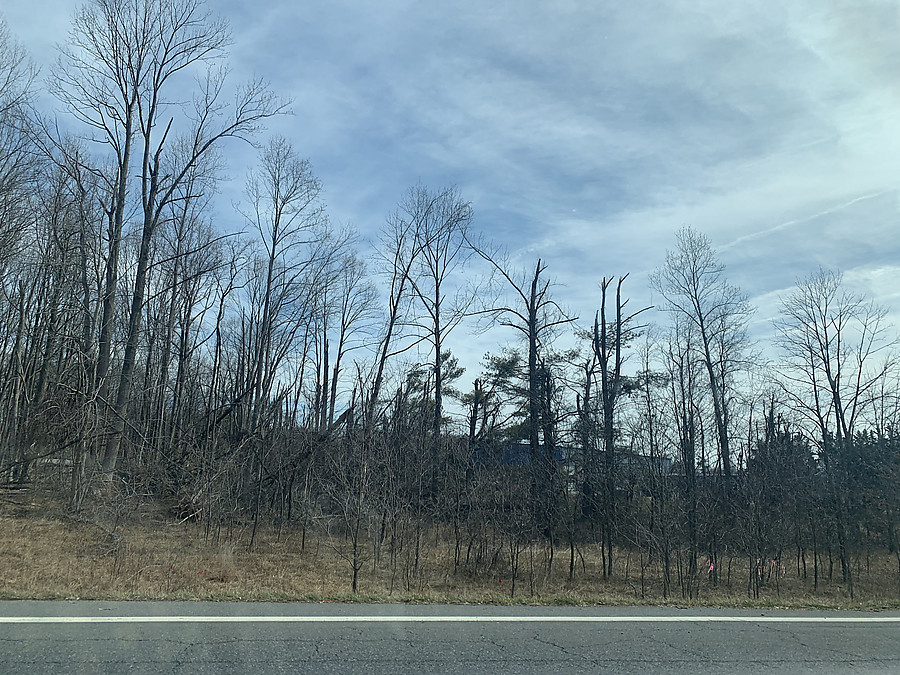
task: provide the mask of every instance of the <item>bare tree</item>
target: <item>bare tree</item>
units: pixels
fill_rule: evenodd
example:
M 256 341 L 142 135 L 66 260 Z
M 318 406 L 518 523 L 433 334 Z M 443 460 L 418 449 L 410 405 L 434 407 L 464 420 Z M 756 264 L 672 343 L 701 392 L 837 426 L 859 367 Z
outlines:
M 0 325 L 5 324 L 0 330 L 0 387 L 6 397 L 4 413 L 0 416 L 0 472 L 5 472 L 12 457 L 15 475 L 24 477 L 27 465 L 23 449 L 18 441 L 27 402 L 26 371 L 30 317 L 49 279 L 50 270 L 45 263 L 48 249 L 29 251 L 25 245 L 35 234 L 35 216 L 40 206 L 35 193 L 39 186 L 35 175 L 39 168 L 33 145 L 28 112 L 34 70 L 23 50 L 11 37 L 4 22 L 0 21 Z
M 886 321 L 886 309 L 845 288 L 840 273 L 822 269 L 799 281 L 796 289 L 782 300 L 783 317 L 775 321 L 779 346 L 788 360 L 781 370 L 785 392 L 807 419 L 816 425 L 823 445 L 831 437 L 838 443 L 851 438 L 861 417 L 871 410 L 871 403 L 878 398 L 895 364 L 892 348 L 897 343 Z
M 37 73 L 36 69 L 23 47 L 16 42 L 10 34 L 6 22 L 0 18 L 0 115 L 6 123 L 18 117 L 23 111 L 23 107 L 29 103 L 32 85 Z
M 541 277 L 547 268 L 539 258 L 532 273 L 523 272 L 518 275 L 508 271 L 495 255 L 490 254 L 481 247 L 474 247 L 475 252 L 491 266 L 509 285 L 515 302 L 507 304 L 498 303 L 478 312 L 490 316 L 500 325 L 512 328 L 520 333 L 526 342 L 528 351 L 527 370 L 528 434 L 532 472 L 532 493 L 535 515 L 545 521 L 544 526 L 549 527 L 549 520 L 552 480 L 556 467 L 552 448 L 549 442 L 542 444 L 542 423 L 552 414 L 546 409 L 547 375 L 543 362 L 552 340 L 560 326 L 573 323 L 578 317 L 569 317 L 551 295 L 551 281 Z
M 313 287 L 317 272 L 324 267 L 326 255 L 322 249 L 329 239 L 326 233 L 327 222 L 321 200 L 321 184 L 314 175 L 308 160 L 300 159 L 286 139 L 278 137 L 271 140 L 260 155 L 260 168 L 248 178 L 247 193 L 251 208 L 247 218 L 259 233 L 263 251 L 258 263 L 257 298 L 250 311 L 253 315 L 252 342 L 248 383 L 252 397 L 251 429 L 258 425 L 262 411 L 267 406 L 279 366 L 294 350 L 309 315 L 315 291 Z
M 402 207 L 389 216 L 381 232 L 376 248 L 382 274 L 388 279 L 387 300 L 388 305 L 383 333 L 379 340 L 372 370 L 372 382 L 365 405 L 365 422 L 368 430 L 374 421 L 384 381 L 385 369 L 390 358 L 409 350 L 419 343 L 423 338 L 396 345 L 406 332 L 412 289 L 410 279 L 414 265 L 418 263 L 422 242 L 419 232 L 422 227 L 420 220 L 409 216 Z
M 118 260 L 130 189 L 137 191 L 141 237 L 126 329 L 125 345 L 115 398 L 110 407 L 112 419 L 102 460 L 103 471 L 114 471 L 126 420 L 126 407 L 132 383 L 154 235 L 168 205 L 178 197 L 177 190 L 198 163 L 222 140 L 229 137 L 246 138 L 257 130 L 262 121 L 285 108 L 259 81 L 240 89 L 232 107 L 221 102 L 225 78 L 221 63 L 229 37 L 225 25 L 206 11 L 201 0 L 96 0 L 76 12 L 69 46 L 63 50 L 51 83 L 55 92 L 68 108 L 115 157 L 115 173 L 107 177 L 110 197 L 106 207 L 108 222 L 108 250 L 97 375 L 104 393 L 110 364 L 113 317 L 118 284 Z M 210 66 L 192 105 L 180 115 L 168 114 L 174 104 L 167 96 L 179 74 L 204 63 Z M 137 183 L 132 183 L 132 164 L 136 160 L 140 165 Z M 182 152 L 166 153 L 179 137 Z
M 338 296 L 337 303 L 338 324 L 337 329 L 337 340 L 334 364 L 332 368 L 330 388 L 328 399 L 328 427 L 333 426 L 335 421 L 335 410 L 338 393 L 339 378 L 345 358 L 350 352 L 366 346 L 365 341 L 373 327 L 377 315 L 376 308 L 377 295 L 371 281 L 367 278 L 365 266 L 362 260 L 354 254 L 349 253 L 340 260 L 336 283 Z
M 603 576 L 611 576 L 613 567 L 613 531 L 615 527 L 615 461 L 616 415 L 619 400 L 625 389 L 625 379 L 622 372 L 625 348 L 642 327 L 633 325 L 633 320 L 649 308 L 625 315 L 624 310 L 628 300 L 622 300 L 621 287 L 628 274 L 618 278 L 615 297 L 614 318 L 607 318 L 607 294 L 613 279 L 604 277 L 601 283 L 601 307 L 595 318 L 592 346 L 600 372 L 600 396 L 602 415 L 603 464 L 604 508 L 603 545 L 605 549 Z
M 665 264 L 651 276 L 651 285 L 666 299 L 668 311 L 683 317 L 697 329 L 697 339 L 694 346 L 705 368 L 712 400 L 718 447 L 719 461 L 727 490 L 732 474 L 732 461 L 730 445 L 730 415 L 734 390 L 734 376 L 744 365 L 744 353 L 748 345 L 746 322 L 752 311 L 745 295 L 736 287 L 729 284 L 724 276 L 724 266 L 717 260 L 708 237 L 686 226 L 676 234 L 676 249 L 667 251 Z
M 445 341 L 453 329 L 459 325 L 469 308 L 474 297 L 472 290 L 461 288 L 457 281 L 454 295 L 448 298 L 448 290 L 453 294 L 454 274 L 463 269 L 472 253 L 466 242 L 472 216 L 471 205 L 462 200 L 455 187 L 432 192 L 418 184 L 412 189 L 402 207 L 407 216 L 419 225 L 416 229 L 421 252 L 415 272 L 410 278 L 410 283 L 425 312 L 425 325 L 421 326 L 433 348 L 433 360 L 432 364 L 435 402 L 431 436 L 438 442 L 441 432 L 443 383 L 442 378 L 442 363 Z
M 853 578 L 849 558 L 848 501 L 849 455 L 860 420 L 874 409 L 872 403 L 883 392 L 882 387 L 896 366 L 893 348 L 897 342 L 886 324 L 886 310 L 859 294 L 852 293 L 844 287 L 839 273 L 821 269 L 798 282 L 796 289 L 782 300 L 783 317 L 775 321 L 779 345 L 787 360 L 780 373 L 783 390 L 796 410 L 811 424 L 830 486 L 837 523 L 837 531 L 843 578 L 853 593 Z
M 694 596 L 699 544 L 698 519 L 697 452 L 701 444 L 700 397 L 698 386 L 700 364 L 694 357 L 694 341 L 697 337 L 695 327 L 686 317 L 677 316 L 671 333 L 665 346 L 666 368 L 669 384 L 670 405 L 674 423 L 670 442 L 677 448 L 683 474 L 682 495 L 685 511 L 686 537 L 687 541 L 686 574 L 680 574 L 682 594 L 690 597 Z
M 0 18 L 0 269 L 4 266 L 14 251 L 30 212 L 25 199 L 36 167 L 28 110 L 35 71 L 23 48 L 14 41 L 5 23 Z

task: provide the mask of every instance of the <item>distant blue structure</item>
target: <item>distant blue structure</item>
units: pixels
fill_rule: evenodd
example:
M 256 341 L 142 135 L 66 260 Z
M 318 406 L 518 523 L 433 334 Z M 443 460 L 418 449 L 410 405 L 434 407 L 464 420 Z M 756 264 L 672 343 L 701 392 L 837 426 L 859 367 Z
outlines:
M 496 466 L 528 466 L 531 462 L 531 448 L 528 442 L 510 442 L 497 447 L 487 448 L 477 447 L 473 453 L 473 460 L 476 464 Z M 573 449 L 565 446 L 555 446 L 554 451 L 554 457 L 557 463 L 563 465 L 569 462 L 573 453 Z M 539 445 L 538 452 L 543 453 L 545 449 Z
M 484 466 L 509 467 L 529 466 L 531 462 L 531 448 L 529 442 L 517 441 L 491 447 L 477 447 L 473 453 L 473 462 Z M 622 448 L 615 453 L 615 464 L 617 471 L 632 473 L 646 473 L 652 470 L 661 475 L 670 474 L 674 468 L 671 458 L 664 456 L 653 457 L 652 456 L 634 453 Z M 554 458 L 557 464 L 570 471 L 575 471 L 576 461 L 579 452 L 578 448 L 558 444 L 554 449 Z M 543 453 L 544 449 L 541 445 L 538 453 Z

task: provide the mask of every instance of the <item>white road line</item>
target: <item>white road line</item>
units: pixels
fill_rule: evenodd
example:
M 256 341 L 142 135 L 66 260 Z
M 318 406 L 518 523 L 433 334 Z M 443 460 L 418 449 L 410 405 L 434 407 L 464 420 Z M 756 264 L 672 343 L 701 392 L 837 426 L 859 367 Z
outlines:
M 900 623 L 900 616 L 831 617 L 825 616 L 795 617 L 759 616 L 558 616 L 474 616 L 470 615 L 424 616 L 372 616 L 358 615 L 336 616 L 197 616 L 44 616 L 0 617 L 0 624 L 69 624 L 120 623 L 736 623 Z

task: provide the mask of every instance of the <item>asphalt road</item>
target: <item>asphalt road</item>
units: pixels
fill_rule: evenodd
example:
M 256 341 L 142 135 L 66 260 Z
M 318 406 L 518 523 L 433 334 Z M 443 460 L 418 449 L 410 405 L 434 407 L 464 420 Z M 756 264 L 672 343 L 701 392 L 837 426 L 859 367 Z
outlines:
M 585 608 L 228 603 L 0 602 L 0 673 L 233 673 L 243 675 L 262 673 L 350 673 L 403 675 L 409 673 L 699 673 L 900 673 L 900 612 L 871 613 L 639 608 Z

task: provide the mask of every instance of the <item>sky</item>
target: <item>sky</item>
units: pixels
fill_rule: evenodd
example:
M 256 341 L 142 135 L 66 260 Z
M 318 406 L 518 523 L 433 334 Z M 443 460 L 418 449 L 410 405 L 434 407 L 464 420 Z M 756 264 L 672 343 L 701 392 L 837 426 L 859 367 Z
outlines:
M 700 0 L 604 0 L 446 0 L 442 2 L 335 0 L 212 3 L 232 27 L 231 74 L 236 80 L 262 74 L 276 92 L 293 100 L 293 115 L 273 121 L 268 131 L 286 136 L 323 181 L 328 212 L 335 223 L 353 225 L 370 241 L 409 187 L 420 182 L 432 188 L 455 185 L 474 210 L 476 230 L 508 250 L 513 266 L 530 267 L 543 258 L 560 303 L 587 324 L 598 306 L 600 278 L 631 273 L 624 289 L 635 307 L 661 302 L 649 291 L 648 274 L 663 262 L 678 229 L 687 224 L 710 237 L 730 282 L 742 288 L 757 309 L 750 328 L 755 338 L 767 339 L 782 297 L 797 280 L 821 266 L 842 271 L 848 286 L 873 295 L 900 326 L 900 1 L 888 0 L 765 0 L 728 3 Z M 12 33 L 46 71 L 79 3 L 65 0 L 4 0 L 2 11 Z M 462 335 L 454 336 L 452 346 L 474 379 L 482 353 L 497 349 L 498 335 Z M 235 200 L 253 150 L 229 146 Z M 225 207 L 222 221 L 238 217 Z

